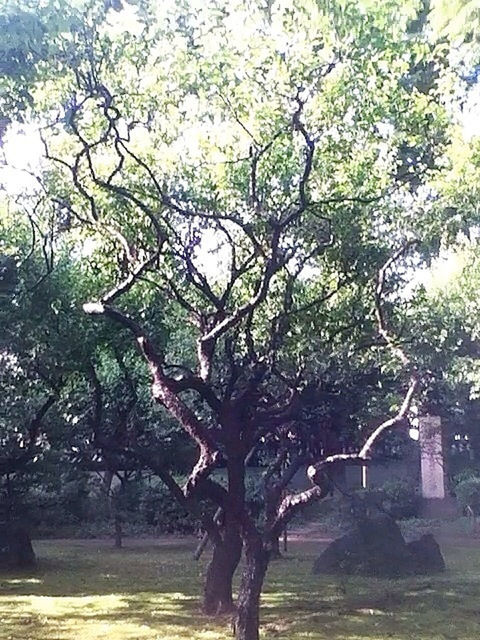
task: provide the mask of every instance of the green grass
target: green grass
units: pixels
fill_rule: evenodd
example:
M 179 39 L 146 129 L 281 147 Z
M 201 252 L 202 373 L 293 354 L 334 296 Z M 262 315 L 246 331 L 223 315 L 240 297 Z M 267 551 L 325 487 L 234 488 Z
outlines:
M 152 546 L 142 541 L 117 552 L 105 541 L 49 541 L 36 542 L 35 549 L 40 560 L 38 569 L 32 574 L 5 574 L 0 577 L 0 640 L 218 640 L 231 637 L 227 619 L 212 621 L 199 614 L 198 605 L 204 566 L 192 560 L 192 544 L 181 541 Z M 312 543 L 293 544 L 287 558 L 271 564 L 262 605 L 262 633 L 264 638 L 334 640 L 394 639 L 401 640 L 478 640 L 480 636 L 480 546 L 443 546 L 449 571 L 440 577 L 408 579 L 398 581 L 352 578 L 345 581 L 311 576 L 310 569 L 319 545 Z

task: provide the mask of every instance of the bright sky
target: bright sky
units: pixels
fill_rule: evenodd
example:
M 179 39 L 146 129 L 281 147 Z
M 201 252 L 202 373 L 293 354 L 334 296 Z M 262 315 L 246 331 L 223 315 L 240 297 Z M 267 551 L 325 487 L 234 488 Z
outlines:
M 470 90 L 469 95 L 460 118 L 464 133 L 465 138 L 467 141 L 474 137 L 480 136 L 480 84 L 478 84 Z
M 433 261 L 431 268 L 422 270 L 416 273 L 416 278 L 417 282 L 422 284 L 428 290 L 434 291 L 445 287 L 445 285 L 452 281 L 460 275 L 464 266 L 464 259 L 460 253 L 447 253 Z
M 40 167 L 43 151 L 43 147 L 37 128 L 32 125 L 10 125 L 3 140 L 3 148 L 0 153 L 0 184 L 6 191 L 9 196 L 26 195 L 38 191 L 39 185 L 35 177 Z

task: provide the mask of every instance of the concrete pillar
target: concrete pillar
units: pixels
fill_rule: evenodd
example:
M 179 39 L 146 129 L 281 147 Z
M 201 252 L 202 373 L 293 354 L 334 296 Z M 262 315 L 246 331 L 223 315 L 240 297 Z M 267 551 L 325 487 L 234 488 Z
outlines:
M 427 415 L 419 417 L 419 438 L 421 461 L 421 487 L 422 497 L 426 499 L 444 499 L 446 496 L 445 485 L 445 474 L 442 437 L 441 418 L 437 416 Z
M 443 447 L 441 420 L 438 416 L 425 415 L 419 418 L 419 435 L 421 470 L 421 488 L 422 496 L 421 515 L 426 518 L 441 519 L 455 517 L 457 513 L 457 507 L 455 499 L 448 495 L 446 481 L 446 468 Z

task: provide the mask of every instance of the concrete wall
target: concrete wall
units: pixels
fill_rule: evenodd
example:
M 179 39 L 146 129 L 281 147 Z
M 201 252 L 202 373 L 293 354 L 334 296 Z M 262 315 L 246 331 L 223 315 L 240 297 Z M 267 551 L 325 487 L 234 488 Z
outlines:
M 382 486 L 386 482 L 390 480 L 405 480 L 413 482 L 420 486 L 420 454 L 419 449 L 415 448 L 408 457 L 400 459 L 392 459 L 385 461 L 373 461 L 368 465 L 367 474 L 367 484 L 368 488 L 373 488 Z M 344 474 L 337 477 L 335 481 L 342 486 L 349 489 L 361 488 L 362 484 L 361 479 L 361 466 L 345 466 Z M 290 487 L 300 490 L 311 486 L 306 475 L 306 469 L 301 469 L 295 476 Z

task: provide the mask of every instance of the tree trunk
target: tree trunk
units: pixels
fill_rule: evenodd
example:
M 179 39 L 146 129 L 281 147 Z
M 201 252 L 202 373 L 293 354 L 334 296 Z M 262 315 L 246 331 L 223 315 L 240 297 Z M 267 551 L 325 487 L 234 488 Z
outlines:
M 7 495 L 5 513 L 5 519 L 8 523 L 12 518 L 12 506 L 14 502 L 13 499 L 13 495 L 10 474 L 6 473 L 6 491 Z
M 265 524 L 265 529 L 270 529 L 275 520 L 281 494 L 275 490 L 265 491 L 265 513 L 266 517 Z M 269 541 L 268 545 L 269 559 L 274 560 L 282 558 L 279 536 L 275 536 Z
M 242 549 L 242 542 L 237 524 L 231 523 L 226 529 L 224 535 L 214 542 L 212 557 L 207 570 L 204 591 L 203 609 L 206 614 L 213 615 L 230 612 L 234 610 L 232 591 L 232 582 L 235 571 L 240 561 Z
M 280 548 L 280 541 L 278 537 L 275 537 L 271 542 L 269 546 L 269 556 L 270 560 L 275 560 L 280 559 L 282 558 L 282 554 Z
M 237 640 L 259 640 L 259 615 L 260 597 L 269 561 L 269 554 L 260 539 L 246 542 L 245 559 L 245 568 L 243 574 L 238 598 L 237 613 L 235 625 L 235 636 Z
M 114 521 L 115 529 L 115 537 L 114 535 L 115 543 L 115 548 L 121 548 L 122 546 L 122 532 L 121 517 L 117 514 L 116 513 Z
M 105 511 L 107 518 L 111 518 L 112 508 L 112 495 L 111 493 L 113 477 L 113 472 L 108 468 L 104 473 L 102 481 L 102 490 L 105 502 Z

